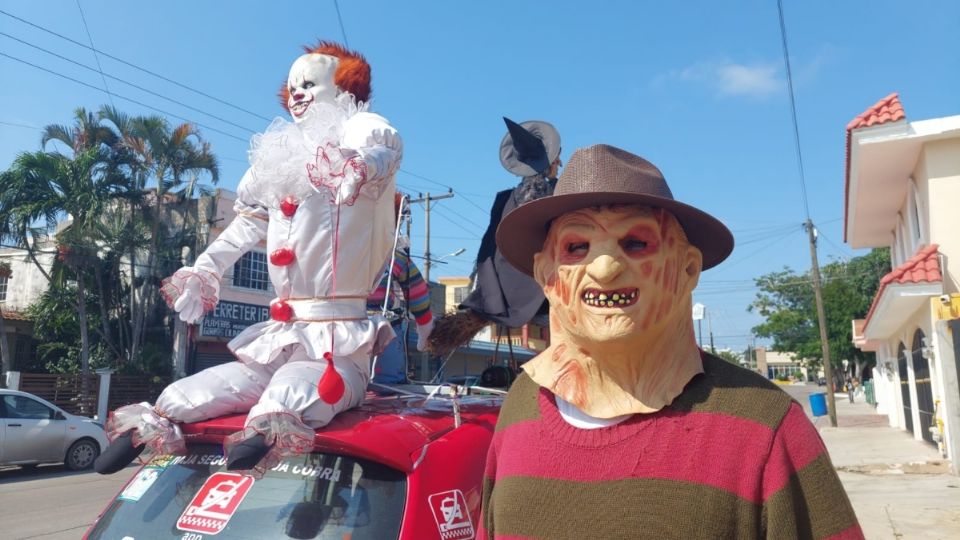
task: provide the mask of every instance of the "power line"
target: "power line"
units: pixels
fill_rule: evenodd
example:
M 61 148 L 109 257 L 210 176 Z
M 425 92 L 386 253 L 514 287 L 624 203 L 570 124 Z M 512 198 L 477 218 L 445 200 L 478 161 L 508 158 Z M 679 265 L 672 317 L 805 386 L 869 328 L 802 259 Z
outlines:
M 799 133 L 791 65 L 790 66 L 785 25 L 782 4 L 782 0 L 777 1 L 782 46 L 791 107 L 792 122 L 794 134 L 795 148 L 798 164 L 803 204 L 807 221 L 810 221 L 810 216 L 802 157 Z
M 410 171 L 403 168 L 399 171 L 432 184 L 449 189 L 454 189 L 449 184 L 445 184 L 422 175 Z M 458 195 L 459 195 L 467 202 L 485 214 L 485 215 L 489 213 L 489 209 L 485 209 L 474 202 L 463 191 L 456 190 Z
M 119 98 L 169 116 L 194 124 L 203 128 L 235 139 L 246 143 L 248 140 L 215 128 L 200 123 L 146 104 L 137 100 L 118 94 L 113 94 Z M 63 78 L 98 91 L 104 91 L 102 89 L 90 84 L 49 69 L 43 67 L 5 53 L 0 50 L 0 56 L 8 58 Z
M 18 127 L 27 129 L 31 129 L 41 131 L 44 129 L 38 127 L 22 124 L 14 123 L 12 122 L 0 121 L 0 125 L 6 125 L 14 127 Z
M 334 4 L 340 28 L 343 38 L 345 47 L 349 49 L 349 45 L 339 6 L 337 0 L 334 0 Z
M 99 57 L 94 46 L 91 34 L 82 8 L 79 0 L 75 0 L 80 13 L 82 22 L 92 50 L 98 67 L 97 71 L 100 73 L 102 82 L 103 82 L 105 91 L 111 104 L 111 106 L 116 107 L 111 93 L 102 69 L 102 66 L 100 62 Z
M 215 119 L 248 132 L 252 133 L 256 133 L 256 131 L 228 120 L 182 102 L 153 91 L 115 76 L 99 71 L 101 77 L 108 77 L 115 80 L 149 94 Z M 95 72 L 99 72 L 97 70 L 78 61 L 69 58 L 44 48 L 11 35 L 0 31 L 0 35 L 41 51 L 48 54 L 89 70 Z M 107 90 L 108 95 L 112 96 L 114 95 Z
M 252 111 L 248 110 L 196 89 L 159 74 L 137 65 L 109 54 L 105 52 L 77 41 L 39 25 L 0 9 L 0 13 L 42 31 L 55 36 L 79 46 L 92 50 L 96 53 L 170 83 L 240 111 L 270 122 L 272 119 Z

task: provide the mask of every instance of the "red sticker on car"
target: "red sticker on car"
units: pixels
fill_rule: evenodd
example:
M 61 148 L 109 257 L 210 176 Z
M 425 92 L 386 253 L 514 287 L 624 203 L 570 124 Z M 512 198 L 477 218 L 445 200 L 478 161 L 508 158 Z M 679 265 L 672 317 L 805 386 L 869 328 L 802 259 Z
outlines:
M 217 472 L 209 477 L 198 492 L 177 521 L 177 528 L 183 531 L 207 534 L 217 534 L 223 530 L 254 483 L 254 478 L 250 476 L 231 473 Z
M 472 539 L 475 534 L 473 523 L 471 519 L 464 495 L 460 490 L 451 490 L 429 496 L 428 500 L 443 540 L 465 540 Z

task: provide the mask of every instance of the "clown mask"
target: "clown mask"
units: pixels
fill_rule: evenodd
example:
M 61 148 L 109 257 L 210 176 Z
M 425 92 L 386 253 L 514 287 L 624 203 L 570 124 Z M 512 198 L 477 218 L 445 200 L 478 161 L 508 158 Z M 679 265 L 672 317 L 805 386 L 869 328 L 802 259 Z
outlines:
M 340 60 L 336 57 L 320 54 L 306 54 L 299 57 L 293 64 L 289 72 L 288 81 L 289 97 L 287 103 L 288 108 L 295 122 L 301 122 L 310 107 L 315 102 L 332 102 L 339 92 L 334 82 L 334 76 Z

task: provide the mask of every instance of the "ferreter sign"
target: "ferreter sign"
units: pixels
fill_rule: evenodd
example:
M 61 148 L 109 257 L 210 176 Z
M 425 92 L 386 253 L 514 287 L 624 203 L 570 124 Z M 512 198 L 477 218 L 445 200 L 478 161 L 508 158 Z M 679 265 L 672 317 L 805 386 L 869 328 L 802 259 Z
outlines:
M 250 325 L 267 320 L 269 316 L 269 307 L 244 303 L 225 301 L 221 300 L 216 306 L 213 311 L 204 316 L 201 323 L 200 335 L 207 337 L 233 338 Z

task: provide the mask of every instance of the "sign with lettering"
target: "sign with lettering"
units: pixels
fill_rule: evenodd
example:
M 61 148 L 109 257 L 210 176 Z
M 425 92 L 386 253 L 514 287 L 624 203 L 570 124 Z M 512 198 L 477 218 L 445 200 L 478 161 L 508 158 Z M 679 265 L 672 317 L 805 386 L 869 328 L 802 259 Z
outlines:
M 205 315 L 201 323 L 200 336 L 213 337 L 233 338 L 249 326 L 269 319 L 269 307 L 265 306 L 221 300 L 216 306 L 213 311 Z

